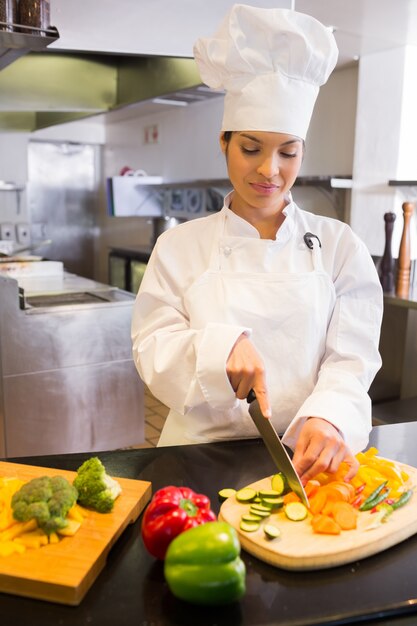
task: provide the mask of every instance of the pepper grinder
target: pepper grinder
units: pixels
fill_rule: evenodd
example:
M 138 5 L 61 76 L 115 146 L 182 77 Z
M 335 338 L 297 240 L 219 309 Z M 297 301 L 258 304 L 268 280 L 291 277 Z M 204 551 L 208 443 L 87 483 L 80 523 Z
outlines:
M 409 296 L 410 280 L 410 269 L 411 265 L 410 252 L 410 222 L 414 209 L 414 203 L 410 202 L 404 202 L 402 207 L 404 218 L 404 223 L 402 236 L 400 246 L 397 270 L 396 290 L 396 294 L 398 297 L 405 298 Z
M 394 260 L 392 256 L 392 248 L 391 248 L 394 223 L 396 217 L 395 213 L 389 212 L 384 214 L 385 228 L 385 247 L 379 270 L 380 280 L 384 292 L 393 292 L 395 284 L 394 277 Z

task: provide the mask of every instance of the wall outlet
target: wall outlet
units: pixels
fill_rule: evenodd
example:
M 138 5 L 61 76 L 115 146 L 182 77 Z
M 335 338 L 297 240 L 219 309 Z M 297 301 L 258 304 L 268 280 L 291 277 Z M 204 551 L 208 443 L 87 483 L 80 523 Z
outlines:
M 10 241 L 14 241 L 15 239 L 15 230 L 13 224 L 7 223 L 2 223 L 4 224 L 0 224 L 0 239 L 3 240 Z
M 16 238 L 17 242 L 23 245 L 30 244 L 30 229 L 29 224 L 25 223 L 19 223 L 17 224 L 16 225 Z

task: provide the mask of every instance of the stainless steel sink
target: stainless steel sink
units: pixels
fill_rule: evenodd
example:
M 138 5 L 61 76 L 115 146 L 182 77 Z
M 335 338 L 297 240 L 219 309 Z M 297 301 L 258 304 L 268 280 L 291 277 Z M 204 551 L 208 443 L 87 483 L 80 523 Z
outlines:
M 102 290 L 86 292 L 67 292 L 32 295 L 24 297 L 24 309 L 39 308 L 45 308 L 66 306 L 83 305 L 99 304 L 117 302 L 132 301 L 135 295 L 116 288 L 114 289 Z

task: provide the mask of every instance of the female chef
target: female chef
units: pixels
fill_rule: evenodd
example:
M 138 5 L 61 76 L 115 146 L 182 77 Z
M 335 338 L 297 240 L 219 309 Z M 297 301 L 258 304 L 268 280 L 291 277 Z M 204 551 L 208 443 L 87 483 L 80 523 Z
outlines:
M 371 404 L 367 391 L 381 363 L 378 348 L 382 309 L 382 292 L 372 259 L 361 241 L 345 223 L 301 211 L 289 194 L 303 160 L 304 141 L 318 91 L 336 64 L 338 51 L 332 33 L 314 18 L 294 11 L 234 5 L 213 38 L 197 40 L 194 50 L 201 77 L 208 86 L 225 89 L 225 107 L 220 140 L 233 189 L 219 213 L 184 223 L 160 236 L 153 251 L 135 304 L 132 327 L 133 353 L 138 372 L 153 394 L 171 409 L 158 445 L 197 443 L 258 436 L 249 414 L 246 398 L 253 388 L 265 417 L 271 419 L 286 444 L 294 450 L 293 462 L 304 483 L 322 470 L 335 471 L 343 460 L 351 466 L 348 478 L 356 473 L 357 463 L 353 455 L 366 446 L 371 425 Z

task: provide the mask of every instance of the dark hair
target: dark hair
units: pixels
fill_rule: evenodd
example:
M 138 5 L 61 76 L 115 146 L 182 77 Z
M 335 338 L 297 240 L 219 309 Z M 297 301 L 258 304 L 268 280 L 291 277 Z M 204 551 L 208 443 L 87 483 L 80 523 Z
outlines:
M 228 149 L 231 138 L 234 131 L 224 131 L 223 134 L 223 138 L 226 143 L 226 157 L 227 155 Z M 305 149 L 305 140 L 303 139 L 301 141 L 302 143 L 302 147 L 303 157 L 304 159 Z

